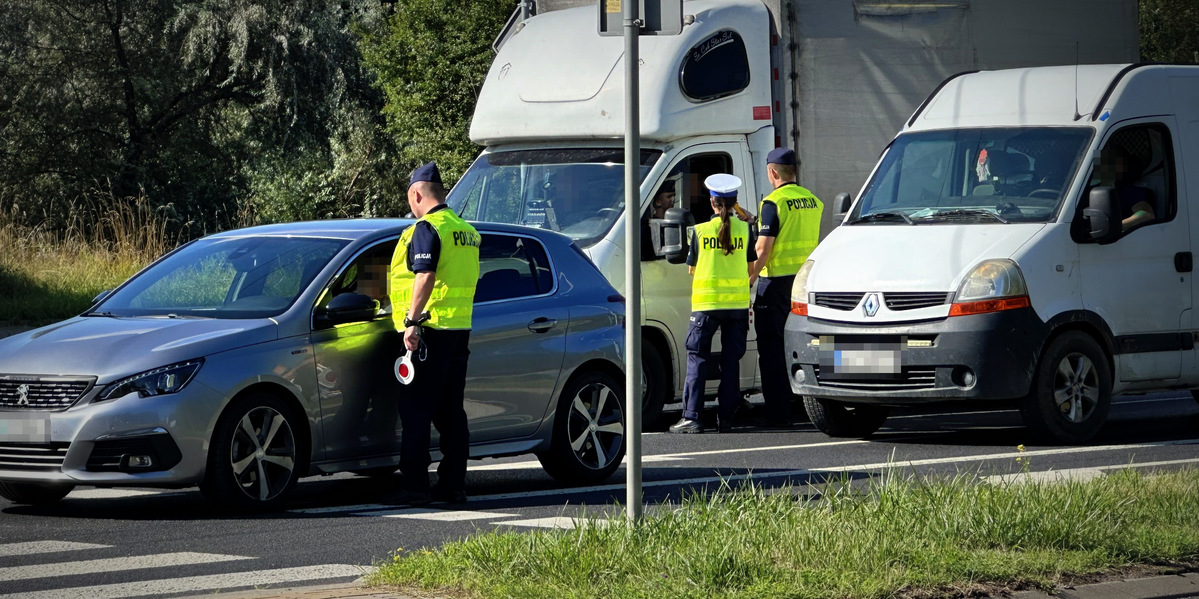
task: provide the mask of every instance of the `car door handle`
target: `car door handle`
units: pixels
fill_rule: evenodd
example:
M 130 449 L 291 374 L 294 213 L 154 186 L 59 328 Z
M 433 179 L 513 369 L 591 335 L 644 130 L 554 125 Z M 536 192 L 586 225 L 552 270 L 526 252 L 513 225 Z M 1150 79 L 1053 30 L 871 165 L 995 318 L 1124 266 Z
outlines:
M 556 326 L 558 320 L 544 317 L 540 317 L 535 319 L 528 324 L 528 328 L 531 332 L 538 333 L 544 333 Z

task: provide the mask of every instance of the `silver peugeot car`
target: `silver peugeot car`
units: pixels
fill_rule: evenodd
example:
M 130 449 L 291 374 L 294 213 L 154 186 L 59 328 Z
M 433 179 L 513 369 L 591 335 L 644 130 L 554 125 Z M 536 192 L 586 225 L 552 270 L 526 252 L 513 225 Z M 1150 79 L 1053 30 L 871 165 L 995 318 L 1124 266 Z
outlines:
M 268 507 L 281 503 L 302 476 L 347 471 L 368 475 L 389 474 L 398 468 L 400 426 L 396 404 L 401 394 L 397 371 L 403 339 L 394 329 L 388 295 L 388 270 L 400 233 L 414 221 L 372 219 L 271 225 L 221 233 L 193 241 L 162 257 L 114 290 L 101 295 L 87 313 L 56 324 L 0 340 L 0 495 L 16 503 L 44 503 L 63 499 L 75 485 L 163 487 L 199 486 L 208 497 L 233 507 Z M 535 453 L 549 474 L 570 484 L 604 480 L 619 467 L 625 448 L 622 371 L 623 299 L 568 237 L 538 229 L 479 222 L 482 239 L 466 398 L 473 458 Z

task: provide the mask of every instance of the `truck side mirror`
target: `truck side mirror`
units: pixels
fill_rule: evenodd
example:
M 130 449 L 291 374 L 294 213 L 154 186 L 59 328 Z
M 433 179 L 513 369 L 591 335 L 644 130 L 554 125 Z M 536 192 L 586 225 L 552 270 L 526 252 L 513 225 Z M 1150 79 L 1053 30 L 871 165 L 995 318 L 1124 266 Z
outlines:
M 1113 190 L 1109 187 L 1097 187 L 1091 189 L 1088 196 L 1088 205 L 1083 211 L 1083 219 L 1088 224 L 1089 237 L 1093 240 L 1102 245 L 1110 244 L 1117 240 L 1122 232 Z
M 651 221 L 659 226 L 659 234 L 654 241 L 659 244 L 658 253 L 665 256 L 668 262 L 674 264 L 680 264 L 685 262 L 689 250 L 687 233 L 688 229 L 694 226 L 694 217 L 691 212 L 677 207 L 667 209 L 664 219 Z
M 847 192 L 841 192 L 835 196 L 834 203 L 836 211 L 836 215 L 843 215 L 849 212 L 852 205 L 853 199 L 851 195 Z

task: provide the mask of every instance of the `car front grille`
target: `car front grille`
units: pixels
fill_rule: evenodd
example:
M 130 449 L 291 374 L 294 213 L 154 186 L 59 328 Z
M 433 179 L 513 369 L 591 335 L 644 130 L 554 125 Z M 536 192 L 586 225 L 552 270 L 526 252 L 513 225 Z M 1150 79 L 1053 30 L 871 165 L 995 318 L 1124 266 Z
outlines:
M 829 292 L 825 293 L 815 293 L 813 304 L 819 306 L 836 310 L 847 311 L 851 310 L 858 305 L 865 293 L 846 292 Z
M 95 379 L 88 377 L 35 377 L 11 375 L 0 375 L 0 408 L 11 409 L 63 410 L 74 404 L 92 387 Z
M 60 470 L 65 459 L 69 444 L 65 443 L 26 444 L 8 443 L 0 443 L 0 470 L 39 472 L 56 472 Z
M 889 310 L 896 311 L 909 310 L 946 304 L 950 293 L 938 292 L 892 292 L 883 294 L 885 304 Z
M 814 365 L 814 372 L 818 385 L 831 388 L 870 391 L 889 391 L 931 389 L 936 387 L 936 368 L 931 366 L 925 367 L 904 367 L 900 373 L 893 375 L 856 375 L 852 377 L 821 377 L 820 365 Z

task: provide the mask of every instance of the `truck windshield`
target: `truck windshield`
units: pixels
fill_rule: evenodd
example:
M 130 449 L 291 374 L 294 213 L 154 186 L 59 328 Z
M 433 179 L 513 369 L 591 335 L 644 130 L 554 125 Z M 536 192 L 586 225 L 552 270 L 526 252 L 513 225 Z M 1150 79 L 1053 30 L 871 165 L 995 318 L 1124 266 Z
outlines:
M 888 150 L 847 223 L 907 226 L 931 223 L 984 223 L 1047 222 L 1055 217 L 1092 134 L 1091 128 L 1040 127 L 1036 128 L 996 128 L 947 130 L 912 133 L 899 136 Z
M 624 181 L 623 150 L 618 148 L 590 148 L 586 149 L 543 149 L 495 152 L 481 155 L 450 192 L 447 201 L 457 213 L 468 220 L 535 226 L 558 231 L 570 237 L 581 247 L 588 247 L 603 238 L 624 211 Z M 640 158 L 640 180 L 644 178 L 662 153 L 655 150 L 642 150 Z

